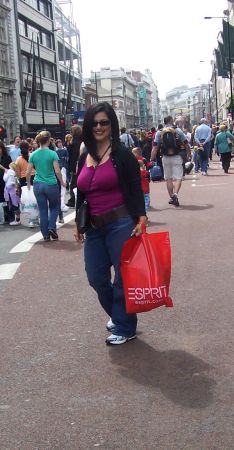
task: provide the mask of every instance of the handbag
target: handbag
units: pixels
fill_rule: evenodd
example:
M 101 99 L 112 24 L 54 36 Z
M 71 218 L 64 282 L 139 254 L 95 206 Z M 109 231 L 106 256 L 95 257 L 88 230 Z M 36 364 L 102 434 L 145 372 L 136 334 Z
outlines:
M 169 293 L 171 270 L 171 250 L 169 236 L 169 232 L 149 233 L 144 232 L 138 237 L 133 236 L 124 243 L 121 256 L 121 275 L 122 275 L 126 307 L 126 312 L 129 314 L 149 311 L 160 306 L 173 307 L 173 303 Z
M 85 199 L 80 207 L 78 211 L 77 218 L 77 229 L 79 233 L 84 234 L 85 234 L 90 224 L 90 216 L 88 204 L 86 199 Z
M 77 212 L 76 219 L 77 229 L 80 234 L 85 234 L 90 226 L 90 213 L 88 203 L 86 197 L 83 202 L 79 208 Z M 89 183 L 89 191 L 95 172 L 96 169 L 107 152 L 111 146 L 111 144 L 110 144 L 102 156 L 98 163 L 94 169 L 92 176 Z

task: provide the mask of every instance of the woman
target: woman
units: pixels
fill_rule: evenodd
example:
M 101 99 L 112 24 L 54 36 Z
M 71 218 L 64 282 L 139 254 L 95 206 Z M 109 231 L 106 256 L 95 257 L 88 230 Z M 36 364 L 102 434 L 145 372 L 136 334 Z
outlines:
M 120 270 L 120 258 L 122 247 L 125 241 L 133 235 L 139 236 L 142 231 L 142 224 L 146 224 L 147 220 L 145 213 L 144 197 L 141 188 L 141 181 L 139 165 L 133 154 L 124 150 L 120 142 L 118 120 L 112 107 L 108 103 L 105 102 L 91 106 L 86 113 L 83 126 L 83 140 L 87 149 L 81 156 L 78 163 L 77 196 L 77 210 L 79 215 L 79 209 L 84 199 L 88 202 L 91 218 L 90 225 L 86 234 L 84 253 L 86 271 L 90 285 L 95 289 L 102 307 L 110 317 L 106 328 L 113 333 L 106 339 L 106 344 L 122 344 L 136 337 L 137 318 L 135 314 L 126 314 L 124 295 Z M 78 231 L 77 240 L 84 242 L 84 236 Z M 111 265 L 115 272 L 114 282 L 111 281 Z
M 27 185 L 26 178 L 26 174 L 28 166 L 29 156 L 30 156 L 29 152 L 30 146 L 28 142 L 26 141 L 21 141 L 20 146 L 21 154 L 22 155 L 17 158 L 15 162 L 17 166 L 20 185 L 22 187 Z M 32 169 L 30 183 L 33 184 L 34 174 L 35 176 L 35 171 L 36 170 Z
M 5 169 L 9 169 L 9 165 L 12 161 L 10 156 L 8 155 L 7 150 L 3 142 L 1 140 L 0 142 L 0 223 L 1 225 L 5 223 L 5 219 L 4 216 L 6 214 L 6 217 L 7 221 L 10 221 L 9 215 L 9 211 L 3 206 L 5 205 L 5 200 L 4 193 L 5 183 L 3 179 L 5 171 Z M 5 213 L 4 215 L 4 208 L 5 208 Z
M 231 156 L 231 151 L 232 151 L 229 144 L 229 140 L 234 141 L 234 135 L 227 130 L 227 126 L 225 124 L 221 124 L 219 128 L 220 132 L 216 135 L 214 147 L 216 152 L 219 152 L 221 158 L 223 170 L 227 175 L 230 166 Z
M 17 173 L 19 178 L 20 188 L 21 188 L 27 185 L 26 177 L 26 173 L 28 168 L 28 164 L 30 153 L 29 154 L 30 149 L 30 145 L 28 141 L 24 140 L 20 143 L 21 156 L 17 158 L 15 163 L 17 167 Z M 34 228 L 34 226 L 38 225 L 38 220 L 33 218 L 29 217 L 29 227 Z M 30 184 L 32 185 L 34 180 L 35 172 L 34 168 L 33 167 L 31 174 L 30 180 Z M 21 191 L 20 194 L 21 196 Z
M 60 199 L 59 192 L 59 188 L 56 177 L 57 176 L 61 185 L 65 187 L 59 166 L 57 153 L 49 148 L 51 140 L 51 134 L 47 131 L 42 131 L 37 135 L 36 140 L 41 147 L 30 155 L 28 167 L 26 175 L 28 189 L 30 189 L 30 179 L 32 172 L 34 166 L 36 170 L 33 187 L 34 193 L 38 204 L 40 219 L 40 226 L 41 232 L 45 241 L 58 240 L 58 235 L 56 231 L 56 221 L 59 211 L 59 203 Z M 50 213 L 48 214 L 48 203 Z
M 70 198 L 67 203 L 66 205 L 70 207 L 75 207 L 75 195 L 73 189 L 76 188 L 76 181 L 77 165 L 80 154 L 80 146 L 82 141 L 81 136 L 82 132 L 82 128 L 78 125 L 75 125 L 71 127 L 71 132 L 72 138 L 70 142 L 70 144 L 67 148 L 68 152 L 68 167 L 70 182 Z

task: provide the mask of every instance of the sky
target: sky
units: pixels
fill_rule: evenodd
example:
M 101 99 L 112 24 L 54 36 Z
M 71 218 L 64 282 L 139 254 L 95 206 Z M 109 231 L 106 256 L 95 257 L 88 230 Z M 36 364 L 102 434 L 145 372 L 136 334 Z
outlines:
M 113 69 L 123 68 L 143 71 L 147 68 L 151 70 L 155 82 L 159 91 L 159 96 L 162 100 L 168 91 L 178 86 L 186 85 L 190 87 L 209 82 L 211 75 L 211 63 L 213 50 L 217 44 L 217 36 L 222 27 L 222 19 L 204 20 L 204 16 L 223 16 L 223 10 L 228 8 L 227 0 L 108 0 L 73 0 L 73 17 L 81 33 L 81 46 L 84 77 L 89 77 L 91 70 L 97 71 L 102 67 L 109 67 Z

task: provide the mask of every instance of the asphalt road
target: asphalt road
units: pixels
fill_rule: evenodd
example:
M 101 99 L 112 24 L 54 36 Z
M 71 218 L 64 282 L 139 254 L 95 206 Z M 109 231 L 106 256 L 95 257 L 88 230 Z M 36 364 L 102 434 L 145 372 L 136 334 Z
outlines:
M 181 208 L 168 205 L 165 182 L 152 184 L 149 232 L 170 230 L 173 258 L 171 293 L 175 308 L 159 308 L 154 311 L 139 315 L 139 330 L 137 339 L 119 347 L 106 347 L 104 341 L 106 336 L 105 325 L 107 318 L 99 306 L 95 294 L 88 286 L 84 270 L 82 246 L 73 241 L 73 227 L 70 223 L 60 230 L 60 242 L 38 242 L 26 255 L 13 279 L 7 285 L 0 300 L 1 371 L 0 450 L 90 450 L 96 448 L 112 450 L 230 450 L 234 448 L 234 425 L 233 306 L 234 256 L 232 239 L 234 218 L 233 198 L 234 194 L 234 167 L 229 175 L 223 175 L 219 162 L 211 165 L 208 177 L 190 175 L 183 183 L 180 198 Z

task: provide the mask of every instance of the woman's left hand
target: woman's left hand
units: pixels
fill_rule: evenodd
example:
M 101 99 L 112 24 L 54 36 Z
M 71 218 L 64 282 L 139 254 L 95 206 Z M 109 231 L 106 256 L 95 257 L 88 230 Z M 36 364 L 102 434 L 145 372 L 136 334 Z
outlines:
M 147 222 L 147 217 L 145 216 L 143 217 L 142 217 L 137 225 L 136 225 L 131 234 L 131 236 L 136 236 L 136 237 L 141 235 L 144 231 L 145 233 L 145 229 Z

